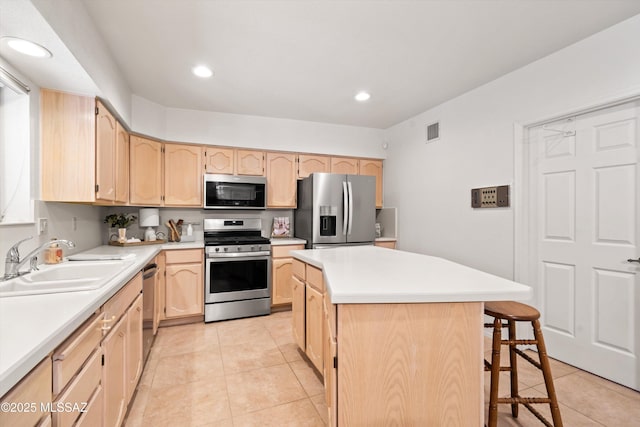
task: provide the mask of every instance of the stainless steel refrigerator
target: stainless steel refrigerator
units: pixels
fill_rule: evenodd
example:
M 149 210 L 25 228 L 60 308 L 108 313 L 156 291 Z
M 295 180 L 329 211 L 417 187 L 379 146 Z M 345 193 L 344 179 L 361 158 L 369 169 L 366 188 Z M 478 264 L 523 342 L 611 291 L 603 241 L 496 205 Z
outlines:
M 375 237 L 375 177 L 368 176 L 322 173 L 314 173 L 308 177 L 298 181 L 298 207 L 295 211 L 294 218 L 294 233 L 296 237 L 307 240 L 306 247 L 315 249 L 340 245 L 358 245 L 373 244 Z

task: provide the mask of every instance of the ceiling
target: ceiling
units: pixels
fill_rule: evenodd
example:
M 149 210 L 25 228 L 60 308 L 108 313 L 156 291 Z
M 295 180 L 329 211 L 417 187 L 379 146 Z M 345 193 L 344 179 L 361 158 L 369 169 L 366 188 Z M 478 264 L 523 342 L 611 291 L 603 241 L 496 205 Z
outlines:
M 555 0 L 361 1 L 301 0 L 296 1 L 162 0 L 81 0 L 134 94 L 168 107 L 286 118 L 360 126 L 384 129 L 591 35 L 640 12 L 640 0 Z M 207 80 L 193 76 L 191 68 L 204 63 L 213 69 L 214 76 Z M 370 91 L 372 99 L 362 104 L 352 98 L 360 90 Z

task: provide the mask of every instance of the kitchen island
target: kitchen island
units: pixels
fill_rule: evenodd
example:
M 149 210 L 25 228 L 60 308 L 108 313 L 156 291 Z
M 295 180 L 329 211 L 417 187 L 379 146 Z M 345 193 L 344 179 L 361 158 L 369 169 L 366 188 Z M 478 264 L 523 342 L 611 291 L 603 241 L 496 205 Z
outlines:
M 299 298 L 294 295 L 293 311 L 294 335 L 298 344 L 324 376 L 329 417 L 333 426 L 387 425 L 482 426 L 484 421 L 483 388 L 483 309 L 485 300 L 525 300 L 531 297 L 531 289 L 527 286 L 440 258 L 370 246 L 331 249 L 291 251 L 294 261 L 292 284 Z M 318 299 L 322 299 L 321 320 L 318 320 Z M 301 334 L 301 320 L 305 327 Z

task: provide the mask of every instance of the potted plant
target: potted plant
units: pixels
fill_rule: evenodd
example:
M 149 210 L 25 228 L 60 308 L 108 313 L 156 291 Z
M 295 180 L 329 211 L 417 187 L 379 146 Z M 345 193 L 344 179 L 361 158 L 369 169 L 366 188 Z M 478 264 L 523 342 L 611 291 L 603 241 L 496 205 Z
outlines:
M 118 214 L 111 214 L 106 216 L 103 223 L 107 223 L 112 228 L 118 228 L 118 242 L 122 243 L 126 243 L 126 228 L 137 220 L 136 216 L 132 214 L 125 214 L 122 213 Z

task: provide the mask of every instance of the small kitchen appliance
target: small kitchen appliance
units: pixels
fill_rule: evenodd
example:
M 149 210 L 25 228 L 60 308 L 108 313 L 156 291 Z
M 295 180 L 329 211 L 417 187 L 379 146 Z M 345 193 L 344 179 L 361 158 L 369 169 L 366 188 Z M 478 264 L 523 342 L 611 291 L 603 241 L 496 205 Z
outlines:
M 205 209 L 266 209 L 267 192 L 266 178 L 259 176 L 237 176 L 221 174 L 204 174 L 204 198 L 203 205 Z
M 262 237 L 262 224 L 259 218 L 243 219 L 205 219 L 203 224 L 205 249 L 205 322 L 270 314 L 271 300 L 271 271 L 270 242 L 268 238 Z

